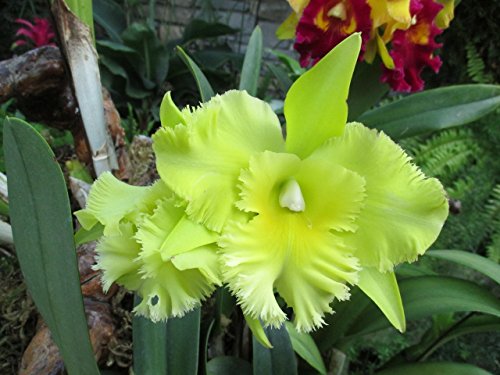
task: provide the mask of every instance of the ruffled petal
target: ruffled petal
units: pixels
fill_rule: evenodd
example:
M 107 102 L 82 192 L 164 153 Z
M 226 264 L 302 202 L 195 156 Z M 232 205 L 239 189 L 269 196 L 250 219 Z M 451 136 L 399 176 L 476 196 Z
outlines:
M 384 134 L 367 128 L 360 124 L 354 123 L 347 126 L 345 134 L 341 137 L 332 139 L 323 147 L 317 150 L 311 157 L 331 161 L 363 176 L 366 182 L 366 196 L 363 207 L 356 221 L 358 228 L 356 232 L 342 234 L 346 243 L 356 249 L 355 255 L 359 258 L 362 266 L 376 267 L 383 272 L 392 270 L 393 266 L 404 261 L 413 261 L 427 249 L 436 239 L 448 214 L 448 206 L 444 189 L 437 179 L 425 177 L 419 169 L 411 163 L 410 159 L 399 146 Z
M 202 300 L 209 296 L 221 280 L 215 244 L 215 235 L 199 224 L 195 224 L 186 219 L 183 209 L 175 206 L 173 199 L 166 199 L 159 202 L 158 206 L 154 213 L 143 220 L 134 237 L 141 246 L 141 250 L 136 260 L 140 265 L 139 271 L 142 276 L 143 282 L 136 292 L 144 299 L 134 310 L 140 315 L 144 315 L 154 321 L 165 320 L 170 317 L 180 317 L 200 304 Z M 191 238 L 186 236 L 185 228 L 192 228 Z M 172 247 L 176 243 L 181 245 Z M 172 240 L 171 236 L 176 238 Z
M 362 42 L 361 50 L 364 51 L 365 45 L 369 38 L 372 27 L 372 21 L 370 17 L 370 13 L 371 9 L 366 0 L 352 0 L 348 1 L 334 0 L 311 0 L 305 8 L 297 26 L 297 36 L 294 47 L 300 55 L 300 62 L 303 67 L 314 65 L 333 48 L 350 35 L 356 32 L 361 32 Z
M 356 229 L 355 220 L 362 207 L 364 196 L 364 180 L 360 176 L 326 160 L 301 160 L 293 154 L 275 153 L 267 151 L 256 155 L 250 160 L 249 169 L 242 171 L 240 178 L 241 200 L 236 203 L 240 209 L 258 214 L 248 222 L 231 221 L 225 228 L 219 241 L 224 278 L 240 303 L 245 314 L 254 319 L 260 318 L 264 324 L 279 327 L 285 317 L 274 296 L 275 287 L 290 307 L 294 309 L 296 326 L 300 330 L 309 331 L 322 325 L 324 313 L 331 312 L 329 305 L 334 298 L 343 299 L 348 297 L 348 284 L 356 282 L 357 260 L 351 256 L 352 250 L 346 246 L 341 238 L 330 233 L 330 229 L 341 231 L 352 231 Z M 303 203 L 297 210 L 283 204 L 282 196 L 283 190 L 291 194 L 300 196 Z
M 158 266 L 154 273 L 154 277 L 145 278 L 143 283 L 137 291 L 138 295 L 143 299 L 141 303 L 135 307 L 134 312 L 150 319 L 154 322 L 165 320 L 172 317 L 181 317 L 196 307 L 213 292 L 215 288 L 214 284 L 208 282 L 204 274 L 197 269 L 178 270 L 172 262 L 163 262 L 159 253 L 157 253 L 155 261 L 149 259 Z
M 188 219 L 185 214 L 183 208 L 177 207 L 172 199 L 166 199 L 159 202 L 157 207 L 153 214 L 145 218 L 141 224 L 135 236 L 136 240 L 141 244 L 141 252 L 139 258 L 144 263 L 141 270 L 147 277 L 153 277 L 157 269 L 156 261 L 159 255 L 163 262 L 170 262 L 173 258 L 197 248 L 214 243 L 217 239 L 216 233 L 210 231 L 200 224 L 197 224 Z M 217 274 L 218 270 L 211 273 Z
M 125 218 L 132 221 L 136 221 L 142 213 L 151 212 L 156 204 L 156 200 L 162 197 L 171 197 L 172 193 L 163 182 L 158 181 L 153 185 L 149 187 L 142 187 L 129 185 L 117 179 L 111 173 L 107 172 L 102 174 L 94 183 L 90 192 L 85 209 L 74 213 L 83 227 L 88 230 L 90 229 L 98 222 L 104 225 L 104 235 L 120 234 L 120 229 L 119 224 Z
M 187 125 L 179 125 L 173 129 L 164 127 L 154 135 L 154 149 L 157 156 L 157 166 L 161 177 L 173 191 L 187 202 L 186 212 L 194 221 L 202 223 L 212 230 L 219 231 L 235 209 L 234 204 L 237 198 L 237 179 L 241 169 L 247 167 L 250 156 L 257 152 L 265 150 L 280 151 L 285 147 L 278 118 L 267 103 L 250 96 L 245 92 L 237 91 L 230 91 L 221 96 L 217 96 L 188 115 L 182 112 Z
M 221 285 L 222 283 L 219 267 L 217 251 L 218 247 L 214 244 L 212 245 L 202 246 L 190 251 L 182 253 L 172 257 L 171 261 L 178 270 L 183 271 L 193 269 L 198 269 L 206 279 L 216 285 Z
M 135 226 L 130 223 L 124 223 L 120 225 L 120 233 L 102 237 L 96 248 L 97 257 L 96 258 L 97 263 L 93 269 L 102 271 L 102 278 L 103 290 L 107 291 L 114 282 L 124 286 L 128 289 L 135 290 L 141 285 L 142 281 L 139 272 L 140 263 L 134 262 L 140 251 L 140 245 L 134 240 Z
M 411 24 L 410 4 L 410 0 L 367 0 L 367 1 L 371 8 L 371 17 L 373 21 L 373 27 L 377 28 L 384 25 L 390 29 L 390 33 L 391 35 L 396 28 L 404 29 L 408 28 Z
M 283 248 L 288 241 L 287 234 L 274 232 L 272 224 L 258 216 L 248 223 L 230 221 L 226 226 L 223 234 L 219 242 L 221 249 L 221 257 L 223 278 L 228 283 L 229 287 L 241 306 L 244 314 L 254 319 L 260 318 L 266 326 L 279 327 L 287 317 L 276 301 L 274 294 L 274 284 L 281 272 L 285 261 L 286 253 Z
M 381 80 L 388 83 L 395 90 L 401 92 L 410 92 L 419 91 L 424 88 L 424 82 L 421 76 L 423 69 L 427 66 L 431 68 L 436 74 L 439 70 L 441 65 L 441 59 L 434 55 L 434 51 L 442 46 L 435 41 L 435 37 L 443 32 L 436 25 L 436 17 L 443 7 L 443 5 L 432 0 L 419 0 L 411 2 L 411 13 L 416 21 L 411 27 L 406 30 L 396 30 L 392 38 L 392 48 L 390 53 L 395 65 L 394 69 L 384 68 L 384 72 Z
M 243 170 L 240 176 L 241 185 L 239 187 L 241 200 L 236 203 L 237 207 L 248 212 L 252 212 L 271 217 L 278 222 L 283 215 L 287 215 L 291 211 L 280 206 L 279 201 L 280 192 L 285 184 L 291 179 L 296 180 L 301 190 L 305 203 L 305 208 L 304 212 L 296 214 L 304 216 L 304 221 L 309 226 L 340 231 L 354 231 L 357 227 L 355 223 L 356 217 L 360 211 L 364 200 L 364 179 L 357 174 L 327 160 L 309 159 L 302 161 L 295 155 L 282 153 L 264 152 L 254 156 L 250 161 L 248 170 Z
M 265 325 L 279 327 L 286 318 L 274 296 L 274 287 L 294 310 L 296 328 L 301 331 L 309 331 L 322 325 L 324 313 L 331 312 L 330 304 L 334 298 L 343 299 L 349 297 L 347 283 L 356 283 L 357 261 L 350 254 L 350 249 L 346 248 L 341 238 L 335 236 L 327 230 L 309 226 L 303 215 L 289 213 L 282 216 L 280 221 L 259 214 L 248 223 L 229 222 L 220 241 L 223 275 L 230 288 L 235 295 L 245 314 L 254 319 L 260 318 Z

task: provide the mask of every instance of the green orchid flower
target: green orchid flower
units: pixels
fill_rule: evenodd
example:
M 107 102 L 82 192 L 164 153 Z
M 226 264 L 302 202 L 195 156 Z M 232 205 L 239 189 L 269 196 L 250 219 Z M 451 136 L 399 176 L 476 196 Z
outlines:
M 96 270 L 102 270 L 102 284 L 105 291 L 115 282 L 137 293 L 142 299 L 141 303 L 135 307 L 135 312 L 154 321 L 165 320 L 170 317 L 180 317 L 200 304 L 202 300 L 209 296 L 221 281 L 215 242 L 217 238 L 216 234 L 190 220 L 169 188 L 160 180 L 150 187 L 130 186 L 118 180 L 109 173 L 103 173 L 91 188 L 86 208 L 75 213 L 82 226 L 88 230 L 98 223 L 104 225 L 104 235 L 96 246 L 97 259 Z
M 442 185 L 435 178 L 426 178 L 399 146 L 382 133 L 369 129 L 358 123 L 347 124 L 347 98 L 350 82 L 360 49 L 361 37 L 355 34 L 342 42 L 323 59 L 294 83 L 286 97 L 284 110 L 287 134 L 284 140 L 279 120 L 268 104 L 241 91 L 229 91 L 196 108 L 177 109 L 168 93 L 160 109 L 163 127 L 153 137 L 158 170 L 162 180 L 183 203 L 188 220 L 203 226 L 211 233 L 218 232 L 219 260 L 223 279 L 237 299 L 248 321 L 262 321 L 265 325 L 278 327 L 287 319 L 274 294 L 278 293 L 293 311 L 295 327 L 300 331 L 311 331 L 323 325 L 325 314 L 332 312 L 332 301 L 348 299 L 350 286 L 357 285 L 377 304 L 396 328 L 405 330 L 404 312 L 393 269 L 398 263 L 415 261 L 436 239 L 448 214 L 448 205 Z

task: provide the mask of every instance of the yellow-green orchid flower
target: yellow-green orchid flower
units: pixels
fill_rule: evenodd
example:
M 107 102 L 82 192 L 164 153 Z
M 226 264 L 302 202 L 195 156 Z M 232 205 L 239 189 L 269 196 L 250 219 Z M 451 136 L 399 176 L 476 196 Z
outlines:
M 94 184 L 89 195 L 86 208 L 75 213 L 83 227 L 88 230 L 98 223 L 104 225 L 104 235 L 96 246 L 97 262 L 95 269 L 102 270 L 102 281 L 105 292 L 115 282 L 137 293 L 143 300 L 135 309 L 136 313 L 147 317 L 154 321 L 164 320 L 170 317 L 180 317 L 200 304 L 221 282 L 215 243 L 217 237 L 214 233 L 188 219 L 173 194 L 161 180 L 149 187 L 130 186 L 118 180 L 109 173 L 103 173 Z
M 397 263 L 415 261 L 437 238 L 448 212 L 444 190 L 438 180 L 425 177 L 400 147 L 383 134 L 357 123 L 346 124 L 347 114 L 346 98 L 361 44 L 360 34 L 352 34 L 294 83 L 287 95 L 284 110 L 287 134 L 284 141 L 278 118 L 268 104 L 241 91 L 230 91 L 196 108 L 177 109 L 168 94 L 163 100 L 161 112 L 162 128 L 154 136 L 154 148 L 161 180 L 184 202 L 189 219 L 219 234 L 220 260 L 223 277 L 250 321 L 261 320 L 265 325 L 280 326 L 286 318 L 275 297 L 276 291 L 293 310 L 295 325 L 299 331 L 309 331 L 322 326 L 324 314 L 332 312 L 331 301 L 348 299 L 350 285 L 357 284 L 375 302 L 398 329 L 405 330 L 404 315 L 393 268 Z

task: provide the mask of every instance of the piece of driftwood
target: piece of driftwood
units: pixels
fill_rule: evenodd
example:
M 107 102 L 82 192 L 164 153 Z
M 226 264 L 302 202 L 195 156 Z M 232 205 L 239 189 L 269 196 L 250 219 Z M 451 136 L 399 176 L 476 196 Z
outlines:
M 61 130 L 69 130 L 73 135 L 75 146 L 75 153 L 78 159 L 87 166 L 92 166 L 92 157 L 77 103 L 71 89 L 64 60 L 58 47 L 44 46 L 27 52 L 8 60 L 0 61 L 0 104 L 12 98 L 16 99 L 16 105 L 23 113 L 28 121 L 39 122 Z M 103 89 L 102 95 L 104 100 L 104 114 L 106 121 L 118 159 L 118 169 L 115 173 L 119 179 L 128 179 L 129 160 L 125 148 L 125 132 L 121 126 L 119 114 L 107 90 Z
M 0 61 L 0 103 L 15 97 L 17 107 L 24 113 L 28 120 L 45 123 L 55 128 L 72 130 L 78 116 L 78 109 L 65 74 L 65 65 L 58 47 L 45 46 L 32 50 L 8 60 Z

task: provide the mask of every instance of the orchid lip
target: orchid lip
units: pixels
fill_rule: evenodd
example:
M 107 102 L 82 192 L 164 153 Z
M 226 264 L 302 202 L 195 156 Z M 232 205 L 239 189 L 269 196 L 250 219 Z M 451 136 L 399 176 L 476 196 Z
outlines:
M 296 212 L 301 212 L 305 211 L 305 202 L 299 183 L 294 179 L 289 179 L 281 188 L 279 199 L 279 203 L 282 208 L 287 208 L 291 211 Z

